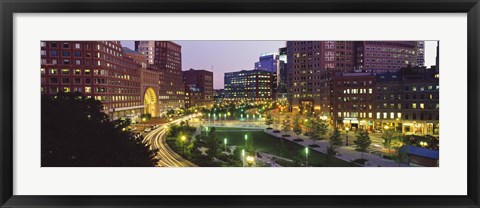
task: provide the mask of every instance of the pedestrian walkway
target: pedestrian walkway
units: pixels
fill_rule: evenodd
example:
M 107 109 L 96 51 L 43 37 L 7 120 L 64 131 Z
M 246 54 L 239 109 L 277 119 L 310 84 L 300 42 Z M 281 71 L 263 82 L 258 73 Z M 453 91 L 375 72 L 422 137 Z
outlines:
M 323 153 L 323 154 L 327 154 L 327 149 L 329 145 L 328 141 L 324 140 L 314 141 L 314 142 L 306 136 L 302 135 L 294 136 L 295 133 L 289 132 L 290 137 L 281 137 L 285 134 L 282 130 L 280 133 L 273 133 L 274 129 L 270 130 L 265 130 L 266 133 L 278 138 L 282 138 L 306 147 L 314 144 L 319 146 L 311 148 L 312 150 Z M 394 161 L 390 160 L 368 153 L 364 153 L 363 158 L 369 161 L 366 166 L 371 167 L 398 167 L 398 163 Z M 361 153 L 357 151 L 352 146 L 344 147 L 346 146 L 337 148 L 338 155 L 334 156 L 337 158 L 350 162 L 356 159 L 362 158 Z M 297 142 L 292 140 L 301 139 L 304 141 Z M 406 167 L 408 165 L 402 164 L 400 165 Z

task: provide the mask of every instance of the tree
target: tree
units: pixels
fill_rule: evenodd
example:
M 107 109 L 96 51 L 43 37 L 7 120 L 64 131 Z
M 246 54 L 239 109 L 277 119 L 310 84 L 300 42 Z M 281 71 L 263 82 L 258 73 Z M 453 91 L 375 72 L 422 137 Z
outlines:
M 370 145 L 371 144 L 371 140 L 367 131 L 360 131 L 356 136 L 356 140 L 353 142 L 357 145 L 357 149 L 361 152 L 362 152 L 361 156 L 363 160 L 363 153 L 367 151 L 367 149 Z
M 384 139 L 383 146 L 387 148 L 388 148 L 389 155 L 391 155 L 392 141 L 397 137 L 401 136 L 399 133 L 391 129 L 388 130 L 384 131 L 384 132 L 381 137 L 382 137 L 383 141 Z
M 319 140 L 323 138 L 321 137 L 326 134 L 328 129 L 328 124 L 323 120 L 317 117 L 313 117 L 315 118 L 311 118 L 311 131 L 309 134 L 310 139 L 312 139 L 312 144 L 313 144 L 315 140 Z
M 266 116 L 265 121 L 265 125 L 267 125 L 270 129 L 270 124 L 271 126 L 274 122 L 274 120 L 270 113 L 269 112 Z
M 335 149 L 341 146 L 342 145 L 342 141 L 340 137 L 340 132 L 338 128 L 335 128 L 333 132 L 332 132 L 330 137 L 329 140 L 329 145 L 333 147 L 335 148 L 333 149 Z
M 395 135 L 397 136 L 392 137 L 390 145 L 391 149 L 392 148 L 397 152 L 397 156 L 396 160 L 397 160 L 399 167 L 402 160 L 405 156 L 405 154 L 400 151 L 401 149 L 405 144 L 405 140 L 406 140 L 404 136 L 399 134 Z
M 284 121 L 283 121 L 282 125 L 282 129 L 285 133 L 286 135 L 289 130 L 290 132 L 291 127 L 291 123 L 290 118 L 288 115 Z
M 158 161 L 155 151 L 150 150 L 150 145 L 143 143 L 141 138 L 135 139 L 132 133 L 124 129 L 129 121 L 110 121 L 107 115 L 103 113 L 102 106 L 100 102 L 93 99 L 88 99 L 80 93 L 60 93 L 55 96 L 46 95 L 42 95 L 41 102 L 41 163 L 43 167 L 142 167 L 155 166 Z
M 300 135 L 302 132 L 302 128 L 300 124 L 300 115 L 297 114 L 297 115 L 294 120 L 293 126 L 293 130 L 296 135 Z
M 340 133 L 338 129 L 339 128 L 335 128 L 331 135 L 329 139 L 329 146 L 327 149 L 327 157 L 329 161 L 332 158 L 336 152 L 336 149 L 342 145 L 342 141 L 340 138 Z
M 207 138 L 206 137 L 205 145 L 208 149 L 207 153 L 209 158 L 213 158 L 218 152 L 219 142 L 216 137 L 216 128 L 214 127 L 213 126 L 210 130 L 210 131 Z

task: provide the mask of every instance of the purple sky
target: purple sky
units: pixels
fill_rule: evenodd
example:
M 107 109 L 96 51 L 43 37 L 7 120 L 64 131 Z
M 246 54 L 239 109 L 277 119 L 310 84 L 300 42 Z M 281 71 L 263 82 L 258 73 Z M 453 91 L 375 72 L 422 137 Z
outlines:
M 254 63 L 258 61 L 258 58 L 261 53 L 278 52 L 278 48 L 285 46 L 285 41 L 174 41 L 182 46 L 182 70 L 187 70 L 191 68 L 211 70 L 213 65 L 214 81 L 214 88 L 219 89 L 223 88 L 223 80 L 225 72 L 237 71 L 245 69 L 249 70 L 254 68 Z M 425 41 L 425 61 L 426 66 L 435 65 L 436 41 Z M 123 47 L 127 47 L 134 50 L 134 41 L 121 41 Z

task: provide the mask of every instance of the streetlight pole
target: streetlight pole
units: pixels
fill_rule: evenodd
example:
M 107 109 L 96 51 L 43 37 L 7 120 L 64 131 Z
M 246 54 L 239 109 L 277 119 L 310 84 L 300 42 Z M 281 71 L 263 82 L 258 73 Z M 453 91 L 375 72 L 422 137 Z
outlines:
M 245 149 L 242 149 L 242 166 L 245 167 Z
M 348 138 L 349 128 L 348 127 L 344 130 L 346 130 L 346 146 L 348 146 Z
M 186 138 L 187 137 L 183 136 L 181 137 L 182 145 L 183 154 L 185 157 L 185 150 L 184 145 Z
M 224 138 L 224 151 L 226 152 L 227 138 Z
M 306 159 L 306 166 L 308 166 L 308 154 L 309 152 L 308 147 L 305 147 Z
M 245 149 L 247 146 L 247 135 L 246 133 L 244 137 L 245 139 Z

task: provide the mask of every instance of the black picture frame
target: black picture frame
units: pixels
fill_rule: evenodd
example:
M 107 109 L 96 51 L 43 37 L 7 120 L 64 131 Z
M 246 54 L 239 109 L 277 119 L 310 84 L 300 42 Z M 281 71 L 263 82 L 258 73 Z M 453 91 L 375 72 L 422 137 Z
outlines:
M 249 1 L 231 0 L 227 1 L 215 0 L 146 0 L 137 1 L 133 0 L 75 0 L 71 1 L 59 0 L 0 0 L 1 18 L 1 55 L 0 108 L 1 122 L 0 131 L 1 135 L 0 150 L 0 207 L 110 207 L 114 206 L 129 207 L 287 207 L 380 207 L 388 206 L 397 207 L 479 207 L 479 141 L 480 137 L 478 125 L 479 111 L 479 54 L 479 20 L 480 6 L 478 0 L 411 0 L 407 1 L 395 0 L 332 0 L 261 0 Z M 13 114 L 14 105 L 13 100 L 13 25 L 13 14 L 18 13 L 154 13 L 158 12 L 171 13 L 200 13 L 204 12 L 221 13 L 278 13 L 282 12 L 293 13 L 449 13 L 468 13 L 468 156 L 468 194 L 464 196 L 302 196 L 35 196 L 13 195 L 13 124 L 14 119 Z

